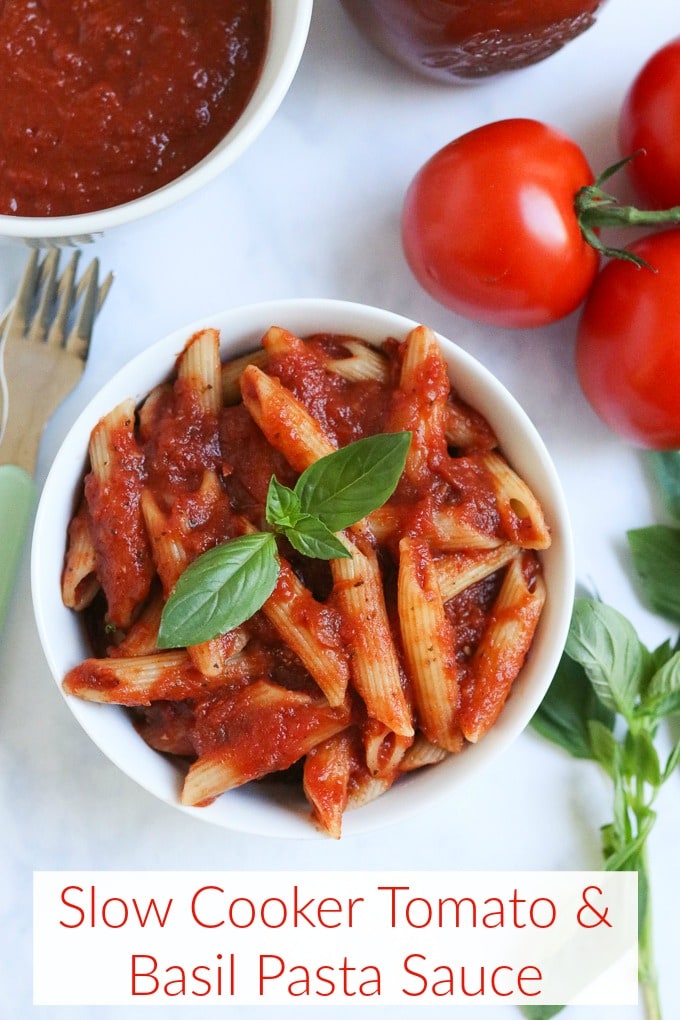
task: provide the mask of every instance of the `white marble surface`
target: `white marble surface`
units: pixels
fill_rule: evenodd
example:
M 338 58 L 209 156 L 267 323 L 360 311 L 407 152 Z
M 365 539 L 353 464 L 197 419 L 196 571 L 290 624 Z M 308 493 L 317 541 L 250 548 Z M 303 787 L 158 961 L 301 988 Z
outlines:
M 596 420 L 578 390 L 572 366 L 574 319 L 537 331 L 510 332 L 469 323 L 432 302 L 411 278 L 402 257 L 398 233 L 400 202 L 411 176 L 433 151 L 468 128 L 504 116 L 531 116 L 555 124 L 578 140 L 596 169 L 615 160 L 615 117 L 626 87 L 647 56 L 680 30 L 676 0 L 609 0 L 596 26 L 547 62 L 494 81 L 452 89 L 416 80 L 374 52 L 355 30 L 334 0 L 317 0 L 307 47 L 297 78 L 274 120 L 247 154 L 211 186 L 168 213 L 110 234 L 93 245 L 105 269 L 115 269 L 117 280 L 97 327 L 94 349 L 84 380 L 47 427 L 38 471 L 41 478 L 70 423 L 96 389 L 132 354 L 181 324 L 234 304 L 287 296 L 333 296 L 383 306 L 429 324 L 449 336 L 489 366 L 514 393 L 540 428 L 561 475 L 573 518 L 579 577 L 633 619 L 650 645 L 673 633 L 641 608 L 630 583 L 623 532 L 659 518 L 641 456 L 611 435 Z M 485 869 L 579 869 L 598 866 L 598 827 L 610 819 L 609 791 L 592 765 L 574 762 L 527 732 L 493 771 L 480 777 L 454 800 L 387 830 L 338 842 L 282 842 L 232 835 L 159 804 L 116 770 L 81 733 L 55 688 L 42 657 L 32 616 L 26 554 L 0 649 L 0 982 L 3 1016 L 67 1018 L 74 1010 L 31 1007 L 31 874 L 35 869 Z M 676 976 L 680 786 L 675 776 L 659 801 L 660 820 L 651 840 L 658 960 L 666 1019 L 680 1015 L 680 992 Z M 0 305 L 10 298 L 25 260 L 22 248 L 0 249 Z M 582 1020 L 642 1016 L 641 1008 L 581 1009 Z M 105 1020 L 126 1013 L 125 1009 L 82 1010 Z M 494 1016 L 500 1009 L 480 1008 L 474 1017 Z M 198 1007 L 183 1007 L 179 1015 L 198 1016 Z M 393 1008 L 390 1015 L 407 1017 L 407 1008 Z

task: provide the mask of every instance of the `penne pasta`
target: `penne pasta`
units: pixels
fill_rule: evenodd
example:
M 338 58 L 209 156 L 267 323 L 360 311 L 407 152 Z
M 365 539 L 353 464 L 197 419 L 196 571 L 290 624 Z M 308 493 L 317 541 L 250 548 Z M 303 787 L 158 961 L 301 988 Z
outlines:
M 364 701 L 369 718 L 376 719 L 389 729 L 402 736 L 410 737 L 414 733 L 410 709 L 403 690 L 400 666 L 387 615 L 380 571 L 375 553 L 369 546 L 364 553 L 345 537 L 344 542 L 352 557 L 334 560 L 332 564 L 334 599 L 345 619 L 351 655 L 352 683 Z
M 207 675 L 199 672 L 186 649 L 128 657 L 89 658 L 68 673 L 64 681 L 64 690 L 86 700 L 130 706 L 148 705 L 157 700 L 177 701 L 196 697 L 221 687 L 241 687 L 244 682 L 259 679 L 268 667 L 267 657 L 262 653 L 255 655 L 235 654 L 227 661 L 219 674 Z
M 492 477 L 497 495 L 497 503 L 504 533 L 508 540 L 526 548 L 545 549 L 550 546 L 550 535 L 541 506 L 529 487 L 500 455 L 492 451 L 480 454 L 480 461 Z
M 241 401 L 240 379 L 245 368 L 249 365 L 254 365 L 262 369 L 266 364 L 269 356 L 267 351 L 260 349 L 224 363 L 221 368 L 222 401 L 225 406 L 235 405 Z
M 132 658 L 136 656 L 153 655 L 157 650 L 157 641 L 164 600 L 160 591 L 149 598 L 139 614 L 121 640 L 107 648 L 107 655 L 114 657 Z
M 202 643 L 188 646 L 187 651 L 193 664 L 205 677 L 222 677 L 228 674 L 230 668 L 234 662 L 234 657 L 243 651 L 248 643 L 249 636 L 245 627 L 241 626 Z
M 123 451 L 127 449 L 132 452 L 134 445 L 135 408 L 132 399 L 123 402 L 100 420 L 93 430 L 89 446 L 89 455 L 92 474 L 100 485 L 104 485 L 111 481 L 114 473 L 121 465 Z
M 217 330 L 209 328 L 198 332 L 191 337 L 185 346 L 178 360 L 177 369 L 177 377 L 180 384 L 187 387 L 195 398 L 201 410 L 208 414 L 217 415 L 222 405 L 222 374 L 219 353 L 219 334 Z
M 241 387 L 244 403 L 270 443 L 283 454 L 294 469 L 301 472 L 312 462 L 334 451 L 335 447 L 320 425 L 290 391 L 283 386 L 278 379 L 268 376 L 254 365 L 249 365 L 241 376 Z
M 446 617 L 435 570 L 427 544 L 421 541 L 403 538 L 399 548 L 398 605 L 403 645 L 413 689 L 416 712 L 420 730 L 429 740 L 450 751 L 460 751 L 463 744 L 457 713 L 459 691 L 458 672 L 454 654 L 454 640 L 450 624 Z
M 68 673 L 63 684 L 65 691 L 87 700 L 131 706 L 150 704 L 154 700 L 180 700 L 198 695 L 210 688 L 210 681 L 196 670 L 185 649 L 124 658 L 87 659 Z
M 287 330 L 277 326 L 272 326 L 267 330 L 262 339 L 262 345 L 268 356 L 269 357 L 285 357 L 296 354 L 301 357 L 306 357 L 306 352 L 303 340 Z
M 493 725 L 499 715 L 529 651 L 546 596 L 545 586 L 531 554 L 524 553 L 515 557 L 509 566 L 483 635 L 470 663 L 470 682 L 463 690 L 459 714 L 460 724 L 466 739 L 475 744 Z
M 404 756 L 414 739 L 413 734 L 401 735 L 396 733 L 384 724 L 374 719 L 369 718 L 366 723 L 361 726 L 361 734 L 363 743 L 366 768 L 373 777 L 392 776 L 400 766 Z
M 161 580 L 166 599 L 173 590 L 180 575 L 197 556 L 219 540 L 228 538 L 235 533 L 237 527 L 225 492 L 214 471 L 205 470 L 197 490 L 179 491 L 170 510 L 166 512 L 160 507 L 157 499 L 149 488 L 143 491 L 141 501 L 142 511 L 156 570 Z
M 63 601 L 66 606 L 80 613 L 89 606 L 100 589 L 100 585 L 96 572 L 96 553 L 91 532 L 86 503 L 83 501 L 69 525 L 67 549 L 61 584 Z
M 417 514 L 417 531 L 435 548 L 442 552 L 449 553 L 460 551 L 496 549 L 505 543 L 502 538 L 467 519 L 463 510 L 455 505 L 434 507 L 428 499 L 417 505 L 415 515 L 413 505 L 387 504 L 371 513 L 366 520 L 371 533 L 378 542 L 398 546 L 400 539 L 412 530 L 414 518 Z
M 423 485 L 430 476 L 431 463 L 447 455 L 446 425 L 446 408 L 450 387 L 447 369 L 435 336 L 432 330 L 419 326 L 409 333 L 404 343 L 404 352 L 398 388 L 394 391 L 386 431 L 409 430 L 413 434 L 405 466 L 405 475 L 414 484 Z
M 319 604 L 292 570 L 286 559 L 279 555 L 279 572 L 276 585 L 271 595 L 262 606 L 262 611 L 286 644 L 301 660 L 331 705 L 339 705 L 344 701 L 349 681 L 349 665 L 340 630 L 341 621 L 333 607 Z M 256 531 L 247 521 L 241 520 L 244 534 Z
M 163 383 L 154 388 L 147 396 L 137 410 L 139 439 L 143 443 L 148 442 L 154 435 L 158 425 L 162 421 L 173 401 L 173 386 L 169 383 Z
M 480 415 L 451 395 L 446 405 L 444 416 L 444 426 L 447 443 L 449 447 L 462 452 L 468 452 L 493 449 L 498 445 L 496 436 L 486 420 Z
M 174 588 L 180 575 L 188 565 L 189 560 L 181 538 L 171 529 L 169 516 L 159 506 L 157 500 L 150 490 L 144 490 L 141 497 L 141 506 L 147 533 L 150 541 L 155 568 L 163 586 L 164 593 L 167 598 Z
M 309 751 L 305 758 L 303 773 L 303 791 L 312 808 L 312 820 L 332 838 L 340 839 L 342 827 L 342 817 L 347 805 L 350 779 L 356 759 L 356 735 L 351 729 L 345 729 L 318 744 Z
M 325 363 L 326 370 L 352 382 L 361 382 L 372 380 L 387 384 L 389 377 L 389 365 L 384 355 L 377 350 L 358 340 L 350 339 L 345 339 L 342 346 L 349 351 L 348 356 L 341 358 L 330 358 Z
M 122 403 L 99 421 L 93 431 L 89 448 L 91 471 L 85 480 L 84 489 L 88 510 L 89 530 L 95 550 L 97 576 L 106 597 L 108 622 L 116 627 L 125 628 L 130 624 L 136 611 L 148 595 L 153 575 L 153 563 L 140 505 L 145 484 L 143 454 L 135 435 L 135 409 L 132 400 Z
M 360 772 L 351 778 L 346 807 L 347 811 L 356 810 L 366 805 L 381 796 L 392 786 L 396 776 L 375 778 L 364 772 Z
M 225 740 L 201 755 L 188 771 L 181 794 L 182 804 L 195 806 L 206 804 L 224 792 L 270 773 L 288 768 L 307 754 L 313 747 L 345 729 L 350 719 L 349 706 L 330 707 L 301 692 L 291 691 L 264 680 L 258 680 L 234 696 L 231 714 L 224 719 Z M 260 758 L 253 756 L 253 744 L 268 749 Z
M 439 556 L 433 561 L 441 596 L 443 601 L 447 602 L 470 586 L 479 582 L 504 567 L 517 555 L 518 547 L 510 543 L 505 543 L 490 549 L 468 549 Z
M 411 747 L 407 749 L 399 765 L 399 770 L 404 773 L 428 766 L 438 764 L 449 756 L 449 752 L 443 748 L 427 739 L 422 733 L 418 733 Z
M 349 663 L 340 632 L 340 621 L 336 612 L 330 607 L 320 605 L 295 575 L 284 559 L 280 558 L 279 577 L 274 591 L 261 609 L 289 647 L 297 654 L 332 706 L 340 705 L 344 701 L 349 681 Z

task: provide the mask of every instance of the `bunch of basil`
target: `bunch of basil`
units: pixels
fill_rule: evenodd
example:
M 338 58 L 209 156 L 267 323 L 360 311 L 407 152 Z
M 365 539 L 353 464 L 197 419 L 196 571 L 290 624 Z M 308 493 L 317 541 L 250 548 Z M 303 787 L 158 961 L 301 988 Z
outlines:
M 549 691 L 531 723 L 537 731 L 576 758 L 596 761 L 611 779 L 613 790 L 613 820 L 600 829 L 604 868 L 611 871 L 638 871 L 639 980 L 648 1020 L 660 1020 L 661 1014 L 653 952 L 650 881 L 646 842 L 656 818 L 654 805 L 658 792 L 680 763 L 680 742 L 677 738 L 665 760 L 661 760 L 656 737 L 663 722 L 680 711 L 680 639 L 668 640 L 652 651 L 641 642 L 632 624 L 614 609 L 593 598 L 576 599 L 565 652 Z M 650 454 L 653 476 L 667 514 L 677 525 L 657 524 L 629 531 L 627 537 L 632 564 L 642 600 L 651 610 L 680 625 L 680 451 Z M 526 1006 L 522 1012 L 533 1020 L 547 1020 L 562 1010 L 561 1006 Z

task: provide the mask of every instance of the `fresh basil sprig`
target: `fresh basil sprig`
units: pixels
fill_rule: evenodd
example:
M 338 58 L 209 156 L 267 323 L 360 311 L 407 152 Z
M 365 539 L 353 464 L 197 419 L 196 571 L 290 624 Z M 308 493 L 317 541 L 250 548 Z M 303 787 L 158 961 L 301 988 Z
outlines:
M 609 871 L 635 870 L 638 874 L 639 917 L 639 976 L 649 1018 L 661 1018 L 652 948 L 652 928 L 646 841 L 657 817 L 653 806 L 661 787 L 680 763 L 680 740 L 662 762 L 655 741 L 660 722 L 680 710 L 680 648 L 669 641 L 651 651 L 640 640 L 631 623 L 611 607 L 593 599 L 579 598 L 575 603 L 565 652 L 545 699 L 531 722 L 536 730 L 577 758 L 595 760 L 610 778 L 613 786 L 613 821 L 602 828 L 601 837 L 604 866 Z M 528 1007 L 522 1011 L 535 1020 L 553 1014 L 536 1012 L 541 1007 Z
M 352 525 L 383 504 L 393 493 L 403 472 L 411 439 L 410 431 L 376 435 L 359 440 L 318 460 L 303 472 L 292 490 L 272 476 L 266 497 L 265 518 L 273 531 L 257 532 L 232 539 L 209 550 L 196 559 L 181 575 L 163 610 L 157 643 L 159 648 L 183 647 L 207 641 L 238 626 L 260 609 L 274 589 L 280 570 L 275 533 L 283 535 L 296 550 L 309 557 L 324 559 L 347 557 L 351 555 L 334 533 Z

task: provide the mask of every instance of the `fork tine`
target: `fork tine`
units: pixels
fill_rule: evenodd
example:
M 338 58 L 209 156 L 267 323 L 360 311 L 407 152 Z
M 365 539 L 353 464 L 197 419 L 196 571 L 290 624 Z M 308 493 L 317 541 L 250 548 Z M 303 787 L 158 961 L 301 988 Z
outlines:
M 57 304 L 51 325 L 46 339 L 48 344 L 62 345 L 67 321 L 73 302 L 75 278 L 80 251 L 75 249 L 59 280 L 56 297 Z
M 107 297 L 113 283 L 114 277 L 113 272 L 109 272 L 101 284 L 98 292 L 96 313 L 99 313 Z
M 23 333 L 27 319 L 35 294 L 39 272 L 38 262 L 39 256 L 38 249 L 32 250 L 20 281 L 16 296 L 9 312 L 7 323 L 7 332 L 12 331 Z
M 47 330 L 47 324 L 52 310 L 57 288 L 57 275 L 59 259 L 59 249 L 53 249 L 48 252 L 36 275 L 35 289 L 38 296 L 38 303 L 30 317 L 30 325 L 25 333 L 28 340 L 38 342 L 45 338 Z
M 95 257 L 90 264 L 76 287 L 75 300 L 80 302 L 77 314 L 71 330 L 64 342 L 65 349 L 86 358 L 93 325 L 98 309 L 99 286 L 98 282 L 99 262 Z
M 101 310 L 113 282 L 113 273 L 109 272 L 102 283 L 98 285 L 99 261 L 95 259 L 81 279 L 77 288 L 78 295 L 76 299 L 81 301 L 80 308 L 72 328 L 64 343 L 65 349 L 71 353 L 76 354 L 84 360 L 87 358 L 95 319 Z

